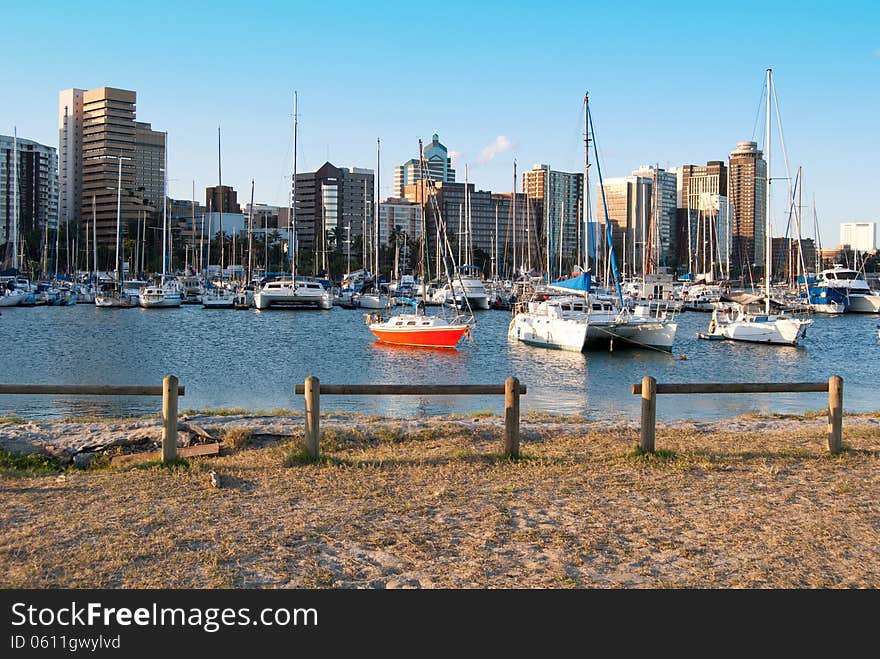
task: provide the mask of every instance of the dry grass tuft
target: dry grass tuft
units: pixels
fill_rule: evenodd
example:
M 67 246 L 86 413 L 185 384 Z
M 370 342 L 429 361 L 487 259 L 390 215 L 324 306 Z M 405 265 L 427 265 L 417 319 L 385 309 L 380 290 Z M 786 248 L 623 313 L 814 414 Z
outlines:
M 245 427 L 237 426 L 225 431 L 222 436 L 222 442 L 223 446 L 234 449 L 240 449 L 250 444 L 253 436 L 251 429 Z

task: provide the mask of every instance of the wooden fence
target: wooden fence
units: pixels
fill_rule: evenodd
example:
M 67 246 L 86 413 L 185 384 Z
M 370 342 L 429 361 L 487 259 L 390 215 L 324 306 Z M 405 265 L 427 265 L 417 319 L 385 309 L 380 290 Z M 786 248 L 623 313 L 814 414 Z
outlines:
M 113 396 L 117 395 L 130 396 L 162 396 L 162 415 L 163 425 L 161 458 L 163 463 L 178 458 L 177 443 L 178 397 L 185 395 L 185 387 L 179 384 L 178 378 L 173 375 L 166 375 L 161 385 L 67 385 L 45 384 L 0 384 L 0 395 L 12 394 L 31 395 L 80 395 Z
M 640 447 L 644 452 L 654 453 L 656 420 L 656 394 L 703 394 L 780 393 L 829 392 L 827 447 L 830 453 L 838 453 L 842 447 L 843 389 L 843 378 L 834 374 L 827 382 L 753 383 L 670 383 L 658 384 L 653 377 L 647 376 L 642 379 L 642 383 L 632 385 L 632 393 L 642 397 L 641 416 Z
M 305 379 L 304 385 L 295 385 L 295 394 L 305 394 L 306 425 L 305 434 L 306 449 L 312 458 L 319 457 L 320 415 L 320 395 L 505 395 L 505 404 L 504 454 L 511 457 L 518 457 L 520 434 L 520 396 L 527 393 L 527 388 L 514 377 L 508 377 L 503 385 L 436 385 L 378 384 L 321 385 L 318 377 L 310 376 Z

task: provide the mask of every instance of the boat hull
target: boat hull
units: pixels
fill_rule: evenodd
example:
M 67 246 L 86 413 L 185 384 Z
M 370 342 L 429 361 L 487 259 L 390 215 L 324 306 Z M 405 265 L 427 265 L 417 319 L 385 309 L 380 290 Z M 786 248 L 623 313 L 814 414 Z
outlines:
M 552 318 L 545 316 L 522 313 L 515 316 L 509 324 L 508 337 L 522 342 L 532 346 L 579 352 L 584 349 L 588 327 L 586 322 L 562 318 Z
M 175 308 L 181 306 L 182 301 L 179 295 L 167 295 L 167 294 L 160 297 L 145 297 L 143 296 L 139 298 L 139 306 L 143 308 Z
M 863 313 L 880 313 L 880 295 L 854 295 L 850 294 L 848 298 L 848 302 L 846 312 Z
M 709 339 L 724 339 L 741 342 L 796 346 L 805 336 L 807 329 L 812 321 L 801 321 L 796 319 L 780 318 L 773 321 L 762 322 L 736 321 L 717 325 L 712 331 L 706 334 L 698 334 L 698 338 Z
M 636 346 L 671 352 L 678 326 L 676 322 L 657 322 L 653 321 L 639 322 L 629 320 L 625 322 L 601 323 L 591 323 L 587 334 L 586 343 L 588 347 L 603 345 L 613 345 L 614 341 L 619 341 Z
M 467 330 L 468 325 L 450 325 L 433 328 L 421 328 L 413 329 L 384 327 L 378 324 L 374 324 L 369 328 L 379 341 L 391 344 L 408 346 L 442 348 L 455 348 Z

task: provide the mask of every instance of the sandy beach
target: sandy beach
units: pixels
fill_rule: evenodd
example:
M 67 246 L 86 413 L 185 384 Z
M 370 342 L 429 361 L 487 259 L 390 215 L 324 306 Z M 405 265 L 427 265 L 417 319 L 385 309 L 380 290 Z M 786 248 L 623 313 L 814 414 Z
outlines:
M 825 416 L 746 416 L 721 421 L 658 423 L 655 455 L 638 453 L 638 421 L 611 424 L 547 415 L 524 416 L 520 460 L 502 456 L 502 419 L 483 415 L 399 420 L 329 413 L 322 418 L 321 460 L 304 460 L 302 415 L 187 414 L 181 417 L 181 444 L 221 442 L 220 456 L 192 458 L 177 466 L 111 464 L 111 455 L 155 449 L 162 429 L 158 418 L 0 423 L 0 444 L 6 456 L 40 452 L 53 455 L 65 466 L 40 470 L 6 467 L 0 475 L 4 505 L 0 513 L 0 586 L 7 588 L 105 587 L 120 588 L 873 588 L 880 586 L 880 501 L 880 414 L 845 415 L 842 454 L 827 453 Z

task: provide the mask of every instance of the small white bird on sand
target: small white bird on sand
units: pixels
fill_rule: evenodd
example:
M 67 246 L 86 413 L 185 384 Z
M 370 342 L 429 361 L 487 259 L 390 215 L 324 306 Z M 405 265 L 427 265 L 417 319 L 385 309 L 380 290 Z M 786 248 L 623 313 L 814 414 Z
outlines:
M 214 471 L 210 471 L 210 482 L 212 486 L 216 488 L 220 488 L 221 484 L 219 475 Z

